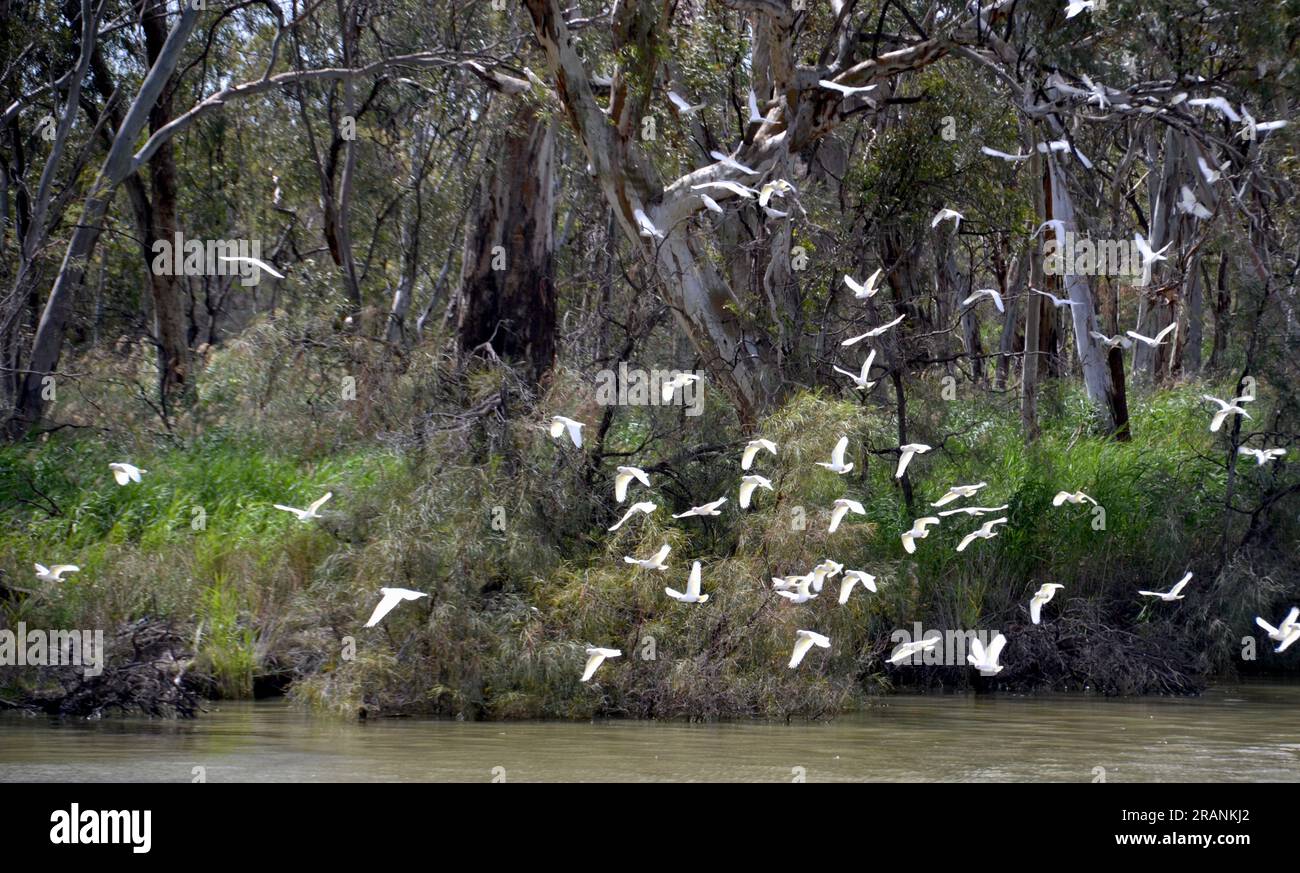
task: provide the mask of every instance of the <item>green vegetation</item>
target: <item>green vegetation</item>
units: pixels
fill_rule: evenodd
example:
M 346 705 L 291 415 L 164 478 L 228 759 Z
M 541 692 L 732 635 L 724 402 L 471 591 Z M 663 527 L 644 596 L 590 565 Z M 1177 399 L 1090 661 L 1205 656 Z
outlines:
M 912 462 L 915 509 L 909 512 L 894 472 L 892 415 L 820 393 L 797 393 L 760 430 L 780 446 L 779 457 L 761 454 L 753 466 L 775 484 L 742 513 L 734 504 L 743 434 L 712 395 L 697 419 L 674 407 L 621 408 L 602 450 L 616 456 L 593 468 L 590 455 L 547 436 L 536 414 L 504 421 L 487 417 L 418 438 L 421 415 L 382 438 L 354 433 L 347 415 L 317 420 L 311 439 L 295 441 L 282 421 L 301 389 L 287 384 L 268 392 L 251 353 L 239 365 L 237 352 L 212 364 L 226 393 L 204 413 L 226 423 L 255 398 L 274 414 L 198 436 L 119 444 L 69 431 L 0 449 L 0 492 L 5 506 L 0 571 L 8 584 L 33 592 L 5 605 L 6 619 L 34 626 L 110 628 L 142 616 L 164 618 L 198 641 L 191 673 L 214 696 L 247 697 L 257 676 L 285 675 L 297 700 L 338 714 L 416 712 L 490 718 L 616 715 L 705 718 L 733 716 L 814 717 L 857 705 L 868 695 L 914 682 L 964 688 L 972 679 L 963 668 L 886 668 L 891 633 L 898 628 L 996 628 L 1011 632 L 1010 664 L 1030 594 L 1044 581 L 1066 585 L 1048 613 L 1118 623 L 1206 654 L 1195 671 L 1231 672 L 1239 639 L 1289 591 L 1277 576 L 1231 565 L 1218 581 L 1200 579 L 1185 606 L 1143 606 L 1134 591 L 1174 581 L 1185 567 L 1203 567 L 1219 551 L 1224 482 L 1196 384 L 1134 398 L 1135 439 L 1123 443 L 1089 434 L 1087 404 L 1067 390 L 1035 445 L 1025 446 L 1015 416 L 974 391 L 944 402 L 937 379 L 912 389 L 913 437 L 937 448 Z M 897 535 L 953 482 L 989 482 L 972 504 L 1009 507 L 1002 535 L 957 554 L 955 544 L 978 520 L 948 519 L 908 556 Z M 771 595 L 771 576 L 805 572 L 826 556 L 877 576 L 879 594 L 857 591 L 841 608 L 834 579 L 820 599 L 796 608 Z M 833 638 L 835 650 L 792 672 L 785 668 L 795 628 L 810 626 Z M 383 585 L 427 591 L 432 597 L 400 606 L 377 628 L 361 628 Z M 695 558 L 703 561 L 707 606 L 678 605 L 661 594 L 665 584 L 679 587 Z M 635 484 L 627 505 L 613 504 L 613 464 L 634 463 L 652 472 L 651 492 Z M 591 686 L 577 681 L 587 644 L 622 648 Z M 849 435 L 855 471 L 842 478 L 816 467 L 840 435 Z M 329 489 L 335 494 L 321 521 L 303 525 L 271 503 L 305 504 Z M 825 533 L 831 501 L 843 495 L 864 499 L 868 516 L 850 515 L 834 535 Z M 83 569 L 58 586 L 31 581 L 32 561 L 77 563 Z M 721 518 L 674 520 L 669 514 L 723 494 L 731 498 Z M 1083 506 L 1051 507 L 1052 494 L 1064 487 L 1084 489 L 1105 508 L 1104 519 Z M 623 555 L 647 556 L 665 542 L 673 546 L 667 572 L 643 572 L 622 562 Z M 141 485 L 117 487 L 105 465 L 124 456 L 149 471 Z M 654 499 L 663 508 L 610 534 L 605 529 L 637 499 Z M 559 378 L 544 406 L 577 401 L 579 382 Z M 484 370 L 471 381 L 509 385 L 509 372 Z M 1285 519 L 1273 537 L 1296 542 L 1295 523 Z M 1269 473 L 1242 467 L 1246 488 Z M 333 378 L 326 353 L 311 368 Z M 413 390 L 407 375 L 389 390 Z

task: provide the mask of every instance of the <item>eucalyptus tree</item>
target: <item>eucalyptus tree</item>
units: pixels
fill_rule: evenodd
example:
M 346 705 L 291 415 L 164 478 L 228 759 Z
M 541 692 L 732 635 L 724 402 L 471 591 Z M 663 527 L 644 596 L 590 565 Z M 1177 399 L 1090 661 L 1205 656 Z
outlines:
M 780 0 L 727 0 L 665 7 L 647 0 L 618 2 L 606 22 L 551 0 L 524 0 L 545 57 L 548 81 L 588 159 L 590 171 L 627 241 L 658 269 L 660 291 L 742 418 L 752 421 L 788 388 L 780 363 L 791 354 L 792 335 L 784 328 L 800 319 L 788 265 L 791 221 L 799 216 L 796 202 L 789 218 L 763 212 L 743 190 L 700 186 L 788 178 L 799 186 L 799 163 L 835 128 L 864 113 L 907 112 L 902 96 L 912 75 L 943 60 L 989 78 L 995 95 L 1026 121 L 1025 147 L 1039 156 L 1044 195 L 1038 221 L 1059 220 L 1068 233 L 1082 232 L 1092 216 L 1075 202 L 1109 183 L 1127 187 L 1129 178 L 1107 178 L 1114 167 L 1131 167 L 1125 153 L 1112 153 L 1114 129 L 1141 125 L 1240 163 L 1248 189 L 1260 180 L 1243 153 L 1219 127 L 1218 120 L 1189 102 L 1188 97 L 1227 94 L 1231 101 L 1249 99 L 1231 82 L 1144 68 L 1132 58 L 1179 24 L 1127 5 L 1067 22 L 1062 5 L 1001 0 L 981 5 L 927 4 L 922 11 L 891 3 L 873 10 L 849 1 L 825 6 Z M 716 132 L 693 116 L 684 120 L 691 143 L 679 163 L 642 135 L 646 119 L 673 112 L 664 96 L 676 84 L 687 46 L 697 33 L 725 32 L 729 21 L 733 32 L 742 32 L 739 69 L 700 100 L 721 97 L 724 113 Z M 1097 291 L 1087 271 L 1067 269 L 1061 279 L 1069 300 L 1075 358 L 1102 431 L 1124 434 L 1127 421 L 1122 354 L 1099 346 Z M 755 230 L 767 250 L 762 282 L 737 283 L 716 265 L 726 241 L 745 237 L 738 227 Z M 1100 66 L 1117 79 L 1098 84 L 1091 76 Z M 702 190 L 726 211 L 714 219 Z M 1209 47 L 1207 65 L 1225 50 Z M 1157 209 L 1169 201 L 1157 192 Z

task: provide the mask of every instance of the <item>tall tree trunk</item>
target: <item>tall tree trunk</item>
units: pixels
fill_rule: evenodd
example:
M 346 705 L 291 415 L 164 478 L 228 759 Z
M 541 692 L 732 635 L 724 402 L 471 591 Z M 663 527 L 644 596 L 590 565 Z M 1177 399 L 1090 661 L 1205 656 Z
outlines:
M 407 183 L 408 190 L 402 208 L 400 238 L 400 267 L 398 281 L 394 294 L 385 335 L 386 341 L 393 344 L 405 343 L 406 322 L 411 306 L 419 267 L 420 239 L 423 214 L 422 186 L 428 163 L 426 148 L 426 124 L 416 117 L 416 133 L 409 152 L 410 168 Z
M 1202 365 L 1203 322 L 1203 291 L 1201 263 L 1199 251 L 1191 257 L 1188 264 L 1185 282 L 1185 293 L 1187 321 L 1188 325 L 1183 356 L 1185 371 L 1195 374 L 1200 372 Z
M 535 383 L 549 370 L 555 358 L 557 308 L 553 274 L 554 177 L 554 128 L 526 99 L 515 101 L 490 172 L 481 180 L 474 216 L 467 226 L 459 293 L 457 331 L 460 349 L 469 351 L 489 342 L 498 356 L 526 361 L 529 376 Z
M 1000 352 L 995 370 L 994 387 L 997 391 L 1005 391 L 1009 372 L 1017 346 L 1023 347 L 1023 337 L 1018 337 L 1021 322 L 1017 317 L 1020 299 L 1023 295 L 1030 268 L 1030 246 L 1026 246 L 1018 262 L 1010 267 L 1010 276 L 1005 265 L 998 268 L 999 291 L 1004 301 L 1003 323 L 999 347 Z
M 164 414 L 170 410 L 173 399 L 189 385 L 189 354 L 187 325 L 180 292 L 181 278 L 170 271 L 147 269 L 154 314 L 155 337 L 158 344 L 159 396 Z M 157 240 L 173 246 L 177 229 L 177 172 L 172 139 L 167 139 L 148 160 L 152 199 L 147 243 L 150 251 Z M 167 4 L 162 0 L 149 0 L 142 18 L 148 63 L 152 68 L 161 54 L 167 38 Z M 149 125 L 151 132 L 157 132 L 172 120 L 173 79 L 169 78 L 150 113 Z
M 1022 432 L 1026 443 L 1035 443 L 1039 437 L 1038 408 L 1038 386 L 1042 365 L 1042 308 L 1047 299 L 1028 290 L 1025 294 L 1026 305 L 1024 354 L 1022 362 L 1021 407 Z M 1046 208 L 1044 186 L 1040 182 L 1043 177 L 1042 157 L 1036 151 L 1032 138 L 1026 135 L 1025 139 L 1033 156 L 1030 160 L 1030 172 L 1036 216 L 1044 216 Z M 1030 247 L 1028 286 L 1033 288 L 1043 284 L 1044 275 L 1042 243 Z
M 16 438 L 24 434 L 40 419 L 44 409 L 44 378 L 56 371 L 75 295 L 83 282 L 85 271 L 101 231 L 101 226 L 116 187 L 134 169 L 133 146 L 146 127 L 149 114 L 174 71 L 185 43 L 196 25 L 201 11 L 196 4 L 184 4 L 159 56 L 148 72 L 119 129 L 84 202 L 82 213 L 72 233 L 58 274 L 48 297 L 33 339 L 26 373 L 5 429 L 8 436 Z
M 1178 195 L 1178 177 L 1182 163 L 1182 135 L 1172 126 L 1165 131 L 1160 175 L 1153 174 L 1150 184 L 1151 231 L 1149 243 L 1153 250 L 1158 250 L 1175 239 L 1180 223 L 1174 206 Z M 1161 293 L 1168 278 L 1168 268 L 1158 262 L 1152 265 L 1148 283 L 1141 289 L 1137 331 L 1147 336 L 1154 336 L 1177 318 L 1177 311 L 1172 298 Z M 1175 344 L 1167 340 L 1154 350 L 1144 343 L 1136 343 L 1134 347 L 1134 371 L 1156 382 L 1166 370 Z M 1154 166 L 1154 140 L 1148 145 L 1151 153 L 1150 163 Z
M 1097 332 L 1096 309 L 1092 292 L 1086 276 L 1076 275 L 1072 265 L 1067 265 L 1062 280 L 1066 295 L 1075 304 L 1069 307 L 1075 340 L 1075 347 L 1087 394 L 1096 411 L 1101 430 L 1107 434 L 1127 434 L 1127 409 L 1122 390 L 1123 381 L 1121 369 L 1117 387 L 1112 368 L 1093 334 Z M 1079 228 L 1071 196 L 1060 163 L 1050 154 L 1046 158 L 1050 182 L 1047 201 L 1049 217 L 1062 221 L 1067 232 L 1079 232 Z
M 1210 358 L 1208 363 L 1209 369 L 1214 369 L 1221 365 L 1227 347 L 1229 327 L 1229 314 L 1231 307 L 1231 297 L 1228 282 L 1229 258 L 1226 253 L 1220 256 L 1215 287 L 1215 292 L 1212 309 L 1213 327 L 1214 331 Z

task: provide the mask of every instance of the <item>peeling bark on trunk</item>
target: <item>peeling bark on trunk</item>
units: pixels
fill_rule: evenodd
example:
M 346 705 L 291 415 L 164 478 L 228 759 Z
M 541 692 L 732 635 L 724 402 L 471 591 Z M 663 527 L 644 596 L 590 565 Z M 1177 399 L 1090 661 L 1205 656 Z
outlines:
M 1038 385 L 1042 366 L 1041 349 L 1042 308 L 1047 299 L 1028 290 L 1025 295 L 1026 304 L 1024 353 L 1022 363 L 1021 402 L 1021 420 L 1023 437 L 1028 445 L 1036 442 L 1040 434 L 1038 419 Z M 1031 152 L 1030 172 L 1036 216 L 1044 216 L 1046 209 L 1046 196 L 1043 185 L 1037 181 L 1043 178 L 1042 159 L 1034 149 L 1032 138 L 1026 137 Z M 1044 273 L 1042 243 L 1034 243 L 1030 249 L 1028 285 L 1031 289 L 1043 283 Z
M 1009 278 L 1005 269 L 999 269 L 999 292 L 1003 295 L 1005 309 L 997 362 L 994 379 L 995 390 L 1005 390 L 1010 369 L 1015 353 L 1015 348 L 1024 348 L 1024 339 L 1020 331 L 1021 321 L 1018 317 L 1019 301 L 1025 292 L 1025 288 L 1030 268 L 1031 249 L 1027 246 L 1021 256 L 1017 266 L 1012 268 L 1013 275 Z
M 550 369 L 555 359 L 557 307 L 553 275 L 553 231 L 555 211 L 553 192 L 554 132 L 550 121 L 540 116 L 531 104 L 520 100 L 513 108 L 490 172 L 481 181 L 474 216 L 467 227 L 458 304 L 457 334 L 460 348 L 467 353 L 488 342 L 498 356 L 526 361 L 529 378 L 535 383 Z
M 417 121 L 416 133 L 409 151 L 410 169 L 407 182 L 408 193 L 402 207 L 400 248 L 401 254 L 398 282 L 394 292 L 384 339 L 391 344 L 405 344 L 407 329 L 407 319 L 411 306 L 419 268 L 421 227 L 423 216 L 422 188 L 427 167 L 428 155 L 426 149 L 426 125 Z
M 147 268 L 153 308 L 159 371 L 159 399 L 165 415 L 170 412 L 173 400 L 189 387 L 189 355 L 187 323 L 181 297 L 181 277 Z M 148 162 L 152 197 L 147 246 L 152 253 L 154 243 L 161 240 L 172 246 L 178 229 L 177 218 L 178 185 L 173 142 L 169 139 L 160 146 Z M 167 38 L 167 4 L 161 0 L 151 0 L 142 20 L 149 66 L 157 62 Z M 172 96 L 173 80 L 169 78 L 150 114 L 149 127 L 155 133 L 172 120 Z
M 1215 287 L 1215 292 L 1212 309 L 1213 326 L 1214 330 L 1211 353 L 1208 365 L 1210 369 L 1215 369 L 1221 365 L 1227 347 L 1229 327 L 1228 317 L 1231 307 L 1231 297 L 1228 283 L 1229 257 L 1225 254 L 1220 256 Z
M 1203 288 L 1201 278 L 1201 258 L 1199 252 L 1190 259 L 1186 274 L 1184 298 L 1186 303 L 1187 327 L 1183 353 L 1180 359 L 1184 364 L 1184 368 L 1191 373 L 1199 373 L 1202 364 L 1203 322 Z
M 1148 244 L 1157 251 L 1176 238 L 1180 223 L 1174 207 L 1178 194 L 1178 172 L 1182 165 L 1181 135 L 1171 126 L 1165 130 L 1161 172 L 1151 180 L 1150 200 L 1153 204 L 1151 219 L 1151 237 Z M 1137 331 L 1147 336 L 1154 336 L 1178 317 L 1173 302 L 1162 293 L 1162 285 L 1170 279 L 1166 262 L 1158 262 L 1152 266 L 1149 284 L 1141 290 Z M 1142 342 L 1134 345 L 1134 372 L 1157 382 L 1167 369 L 1175 343 L 1166 341 L 1154 350 Z M 1148 147 L 1154 154 L 1155 147 L 1153 141 Z M 1149 163 L 1155 163 L 1153 154 Z
M 1105 434 L 1127 433 L 1127 404 L 1122 396 L 1122 371 L 1117 382 L 1102 349 L 1092 334 L 1098 330 L 1093 296 L 1087 277 L 1075 274 L 1068 267 L 1061 281 L 1068 298 L 1076 304 L 1069 307 L 1075 341 L 1075 347 L 1087 394 L 1097 412 L 1100 427 Z M 1061 220 L 1068 232 L 1079 232 L 1072 199 L 1061 167 L 1055 157 L 1048 154 L 1047 165 L 1050 178 L 1049 217 Z

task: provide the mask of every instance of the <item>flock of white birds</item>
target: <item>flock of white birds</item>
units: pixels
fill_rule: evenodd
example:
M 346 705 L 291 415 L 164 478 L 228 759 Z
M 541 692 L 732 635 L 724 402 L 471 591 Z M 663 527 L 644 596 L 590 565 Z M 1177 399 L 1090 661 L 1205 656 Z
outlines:
M 876 577 L 864 570 L 849 569 L 827 558 L 804 574 L 772 578 L 774 593 L 797 606 L 818 598 L 826 582 L 839 575 L 838 604 L 845 605 L 856 585 L 874 594 L 878 590 Z M 932 504 L 938 514 L 916 519 L 911 528 L 899 534 L 902 546 L 909 554 L 917 552 L 916 540 L 927 538 L 930 528 L 941 524 L 943 518 L 963 515 L 977 517 L 1003 512 L 1010 506 L 946 506 L 975 497 L 989 483 L 983 482 L 969 485 L 954 485 Z M 761 452 L 778 455 L 777 443 L 761 437 L 747 441 L 740 458 L 739 506 L 748 509 L 757 489 L 774 490 L 770 479 L 749 471 Z M 986 646 L 972 637 L 967 662 L 983 676 L 995 676 L 1004 668 L 999 659 L 1007 638 L 1000 632 Z M 1262 618 L 1255 619 L 1282 652 L 1300 639 L 1300 609 L 1293 609 L 1276 629 Z M 710 596 L 702 591 L 702 566 L 697 559 L 692 565 L 684 592 L 666 586 L 664 594 L 680 603 L 705 604 Z M 797 629 L 788 668 L 798 668 L 812 647 L 831 648 L 830 637 L 812 630 Z M 638 467 L 619 465 L 614 480 L 616 503 L 623 504 L 633 481 L 650 488 L 649 473 Z M 992 539 L 1009 519 L 1001 516 L 987 520 L 963 536 L 955 550 L 962 553 L 978 539 Z M 816 461 L 816 465 L 839 475 L 849 474 L 856 466 L 846 458 L 849 440 L 843 435 L 832 449 L 830 461 Z M 574 447 L 582 449 L 582 422 L 555 414 L 548 429 L 552 438 L 561 439 L 566 431 Z M 1060 583 L 1045 583 L 1032 596 L 1027 608 L 1033 625 L 1041 624 L 1043 609 L 1063 587 Z M 834 533 L 848 514 L 867 514 L 861 501 L 840 497 L 832 502 L 828 533 Z M 590 681 L 605 660 L 623 655 L 619 649 L 589 645 L 581 681 Z M 939 643 L 938 637 L 898 645 L 887 661 L 899 666 Z M 1230 414 L 1249 416 L 1239 404 L 1255 399 L 1248 396 L 1234 398 L 1231 403 L 1205 395 L 1220 406 L 1209 427 L 1216 433 Z M 646 571 L 667 571 L 671 546 L 665 543 L 650 558 L 624 557 L 624 561 Z M 914 458 L 933 449 L 922 442 L 900 445 L 894 476 L 901 479 Z M 1182 592 L 1194 575 L 1190 570 L 1168 591 L 1139 590 L 1137 595 L 1169 602 L 1185 599 Z M 725 496 L 672 516 L 676 519 L 718 516 L 729 498 Z M 1082 490 L 1061 491 L 1054 496 L 1052 506 L 1098 504 Z M 649 515 L 660 508 L 653 502 L 636 502 L 608 531 L 616 531 L 637 515 Z M 867 379 L 876 351 L 872 349 L 858 374 L 835 367 L 836 371 L 850 377 L 859 389 L 875 384 Z M 1240 454 L 1254 456 L 1261 465 L 1286 453 L 1284 449 L 1259 450 L 1240 448 Z M 880 275 L 879 271 L 861 284 L 846 275 L 845 282 L 869 297 Z M 671 400 L 673 391 L 687 382 L 679 376 L 664 385 L 664 401 Z
M 841 576 L 838 604 L 844 605 L 857 584 L 875 594 L 876 577 L 862 570 L 845 570 L 843 565 L 826 558 L 807 574 L 773 578 L 774 593 L 796 605 L 818 598 L 826 581 Z M 704 191 L 755 200 L 770 218 L 785 218 L 790 213 L 773 208 L 772 199 L 789 195 L 799 208 L 794 185 L 783 179 L 773 179 L 756 188 L 728 179 L 692 186 L 706 209 L 720 214 L 724 208 Z M 1252 138 L 1285 125 L 1287 121 L 1257 122 L 1243 106 L 1240 113 L 1223 97 L 1189 99 L 1181 93 L 1170 102 L 1213 108 L 1229 121 L 1243 124 L 1240 136 Z M 759 452 L 779 453 L 775 442 L 759 437 L 748 442 L 742 454 L 738 505 L 748 509 L 757 489 L 774 490 L 770 479 L 749 471 Z M 943 518 L 961 515 L 977 517 L 1007 510 L 1007 506 L 961 506 L 918 518 L 899 537 L 909 555 Z M 984 676 L 997 675 L 1004 667 L 998 662 L 1007 638 L 999 632 L 987 647 L 972 638 L 967 662 Z M 1277 628 L 1257 616 L 1256 621 L 1281 652 L 1300 639 L 1300 608 L 1293 608 Z M 381 598 L 364 627 L 375 627 L 397 604 L 430 596 L 426 592 L 382 587 Z M 1115 338 L 1094 332 L 1092 336 L 1108 348 L 1131 348 L 1135 342 L 1154 348 L 1162 344 L 1176 326 L 1171 324 L 1151 338 L 1131 330 Z M 1230 416 L 1251 417 L 1242 404 L 1255 399 L 1248 395 L 1227 401 L 1206 394 L 1203 399 L 1217 405 L 1209 430 L 1217 433 Z M 796 669 L 813 647 L 830 649 L 830 638 L 813 630 L 798 629 L 788 667 Z M 694 560 L 684 592 L 666 586 L 665 595 L 684 604 L 704 604 L 701 563 Z M 634 466 L 617 466 L 614 482 L 616 503 L 624 503 L 632 481 L 650 488 L 649 473 Z M 583 422 L 555 414 L 548 429 L 552 439 L 567 435 L 577 449 L 583 448 Z M 955 550 L 962 553 L 977 540 L 994 539 L 1007 516 L 991 518 L 963 536 Z M 833 366 L 834 371 L 850 379 L 857 390 L 869 390 L 877 383 L 869 378 L 877 351 L 872 348 L 856 372 Z M 879 291 L 883 269 L 878 269 L 863 283 L 846 274 L 842 279 L 857 300 L 868 300 Z M 843 497 L 833 502 L 828 533 L 834 533 L 849 513 L 866 515 L 862 502 Z M 888 661 L 897 666 L 938 644 L 938 637 L 897 645 Z M 847 435 L 833 447 L 830 459 L 816 464 L 840 476 L 853 471 L 854 463 L 846 460 Z M 1040 624 L 1043 608 L 1063 586 L 1048 582 L 1035 591 L 1028 605 L 1032 623 Z M 588 682 L 606 659 L 622 656 L 619 649 L 590 646 L 581 681 Z M 1089 92 L 1080 91 L 1056 76 L 1051 85 L 1085 94 L 1100 106 L 1109 105 L 1115 93 L 1083 77 Z M 667 543 L 648 559 L 625 556 L 624 561 L 646 571 L 665 571 L 671 548 Z M 140 483 L 146 471 L 123 461 L 108 464 L 118 486 Z M 987 483 L 953 486 L 931 506 L 936 508 L 974 497 Z M 901 478 L 914 458 L 933 448 L 919 442 L 899 446 L 895 478 Z M 273 504 L 305 523 L 321 518 L 319 510 L 333 495 L 328 492 L 305 509 Z M 36 576 L 45 583 L 60 583 L 64 574 L 79 572 L 77 565 L 36 565 Z M 1167 592 L 1140 590 L 1137 594 L 1167 602 L 1179 601 L 1193 574 L 1189 571 Z M 1135 240 L 1144 272 L 1164 257 L 1169 245 L 1157 251 L 1138 233 Z M 877 85 L 854 86 L 823 79 L 818 84 L 846 99 L 870 93 Z M 676 519 L 720 516 L 725 496 L 672 516 Z M 667 235 L 638 207 L 633 211 L 641 236 L 662 241 Z M 1063 140 L 1037 144 L 1038 151 L 1070 153 L 1086 167 L 1092 164 L 1072 143 Z M 1004 299 L 996 289 L 979 289 L 962 301 L 964 307 L 990 299 L 1000 313 L 1005 311 Z M 906 318 L 901 316 L 842 342 L 844 348 L 885 334 Z M 1240 446 L 1238 454 L 1253 457 L 1260 466 L 1285 455 L 1285 448 L 1259 449 Z M 1210 215 L 1185 185 L 1177 208 L 1201 219 Z M 636 516 L 656 512 L 657 503 L 635 502 L 608 531 L 616 531 Z M 725 167 L 746 177 L 764 174 L 716 150 L 710 156 Z M 683 372 L 662 384 L 662 400 L 669 402 L 674 392 L 701 377 Z M 956 232 L 965 216 L 952 208 L 942 208 L 931 218 L 932 229 L 949 220 Z M 1097 502 L 1079 490 L 1055 494 L 1053 506 Z M 703 108 L 670 90 L 667 96 L 679 114 L 690 115 Z M 1096 8 L 1096 0 L 1068 0 L 1066 19 Z M 982 146 L 985 155 L 1012 163 L 1030 159 L 1030 154 L 1013 154 Z M 764 123 L 755 92 L 748 93 L 749 122 Z M 227 261 L 247 263 L 283 279 L 271 265 L 254 258 L 222 258 Z M 1049 298 L 1056 308 L 1082 305 L 1031 287 L 1030 292 Z M 1198 157 L 1200 169 L 1208 183 L 1214 184 L 1222 174 Z M 1050 227 L 1063 236 L 1065 223 L 1056 218 L 1042 223 L 1033 237 Z
M 878 589 L 875 575 L 825 559 L 806 574 L 773 578 L 773 593 L 797 606 L 818 598 L 826 582 L 840 576 L 838 604 L 845 605 L 856 585 L 874 594 Z M 971 499 L 989 484 L 981 482 L 968 485 L 954 485 L 930 505 L 938 512 L 918 518 L 899 537 L 904 550 L 911 555 L 942 519 L 963 515 L 976 518 L 1005 511 L 1009 506 L 950 506 L 957 501 Z M 740 458 L 741 475 L 738 500 L 741 509 L 749 508 L 757 490 L 775 490 L 769 478 L 750 471 L 760 453 L 779 455 L 776 442 L 760 437 L 747 441 Z M 994 676 L 1004 668 L 999 661 L 1007 637 L 999 632 L 987 647 L 972 638 L 967 662 L 983 676 Z M 1256 620 L 1281 653 L 1300 639 L 1300 608 L 1293 608 L 1276 628 L 1258 616 Z M 428 597 L 428 593 L 401 588 L 380 587 L 381 598 L 364 627 L 374 627 L 401 602 Z M 695 560 L 683 592 L 667 586 L 664 594 L 682 604 L 706 604 L 710 595 L 703 592 L 701 562 Z M 788 667 L 796 669 L 813 647 L 830 648 L 831 638 L 812 630 L 798 629 Z M 1205 394 L 1204 399 L 1218 405 L 1208 429 L 1217 433 L 1230 415 L 1250 416 L 1241 404 L 1255 400 L 1253 396 L 1238 396 L 1226 401 Z M 639 467 L 618 465 L 614 479 L 615 502 L 624 504 L 633 481 L 650 488 L 650 475 Z M 584 423 L 561 415 L 552 416 L 548 430 L 554 440 L 566 435 L 576 449 L 582 449 Z M 986 520 L 963 536 L 955 549 L 962 553 L 976 541 L 992 539 L 1009 520 L 1005 515 Z M 843 435 L 833 447 L 829 461 L 816 461 L 816 465 L 838 475 L 850 474 L 856 466 L 847 457 L 849 438 Z M 840 497 L 832 503 L 828 533 L 835 533 L 848 514 L 867 515 L 861 501 Z M 1041 624 L 1042 610 L 1064 586 L 1046 582 L 1032 596 L 1028 607 L 1032 624 Z M 619 649 L 589 646 L 581 681 L 588 682 L 606 659 L 622 656 Z M 938 643 L 938 637 L 898 645 L 887 661 L 899 666 Z M 902 478 L 914 458 L 933 449 L 922 442 L 899 445 L 894 478 Z M 272 505 L 306 523 L 323 517 L 319 511 L 333 495 L 330 491 L 303 509 L 281 504 Z M 650 558 L 624 557 L 624 561 L 646 571 L 666 571 L 671 547 L 665 544 Z M 119 487 L 141 482 L 146 471 L 123 461 L 107 465 Z M 1180 601 L 1193 575 L 1190 570 L 1168 591 L 1139 590 L 1137 595 L 1167 602 Z M 674 519 L 717 517 L 728 498 L 724 496 L 674 515 Z M 58 585 L 66 574 L 81 571 L 77 565 L 57 564 L 49 567 L 35 563 L 37 579 Z M 637 515 L 649 515 L 660 508 L 653 501 L 635 502 L 608 531 L 615 532 Z M 1098 503 L 1081 490 L 1059 491 L 1052 500 L 1053 507 Z M 877 351 L 870 350 L 859 373 L 833 368 L 852 379 L 859 390 L 876 384 L 867 379 Z M 662 383 L 663 401 L 670 402 L 675 392 L 701 377 L 682 373 Z M 1259 466 L 1285 455 L 1285 448 L 1255 449 L 1241 446 L 1238 454 L 1254 457 Z M 846 276 L 845 282 L 868 297 L 876 292 L 879 270 L 863 285 Z M 1001 308 L 996 291 L 977 292 L 968 302 L 987 295 Z M 1168 329 L 1150 340 L 1130 332 L 1135 339 L 1159 345 Z M 960 214 L 945 209 L 934 220 L 960 219 Z M 880 329 L 844 343 L 848 345 L 884 331 Z

